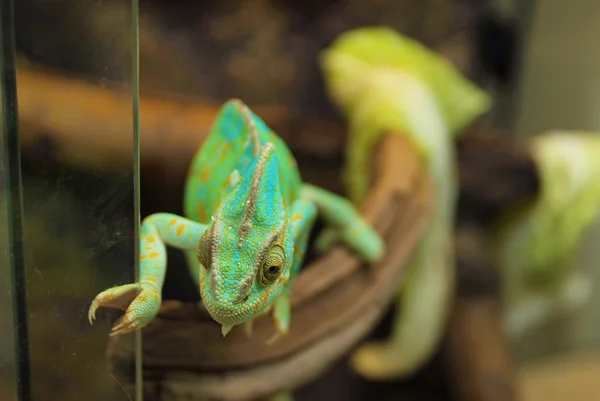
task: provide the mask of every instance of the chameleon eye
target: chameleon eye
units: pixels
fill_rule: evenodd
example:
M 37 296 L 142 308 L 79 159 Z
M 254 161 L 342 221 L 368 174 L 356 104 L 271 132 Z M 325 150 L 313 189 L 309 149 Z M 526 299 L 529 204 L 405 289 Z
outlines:
M 198 260 L 206 270 L 210 270 L 211 262 L 211 248 L 212 230 L 212 226 L 205 231 L 205 232 L 201 237 L 199 241 L 197 249 L 196 254 Z
M 266 286 L 272 284 L 279 276 L 283 270 L 285 262 L 285 252 L 283 248 L 279 245 L 273 245 L 270 249 L 262 264 L 260 272 L 259 279 L 261 284 Z

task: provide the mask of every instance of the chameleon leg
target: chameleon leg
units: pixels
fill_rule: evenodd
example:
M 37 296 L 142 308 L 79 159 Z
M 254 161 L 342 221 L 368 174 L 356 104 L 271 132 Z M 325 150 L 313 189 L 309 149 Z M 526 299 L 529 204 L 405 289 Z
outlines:
M 291 285 L 288 281 L 285 288 L 275 301 L 273 308 L 273 316 L 276 332 L 267 342 L 268 346 L 273 343 L 283 335 L 287 334 L 291 321 L 290 289 Z
M 195 248 L 200 238 L 208 226 L 175 215 L 164 213 L 157 213 L 145 218 L 140 229 L 141 236 L 140 251 L 140 275 L 139 282 L 120 286 L 108 289 L 98 294 L 91 304 L 88 315 L 91 324 L 95 318 L 96 310 L 100 307 L 111 307 L 125 310 L 125 314 L 112 330 L 111 335 L 132 332 L 145 326 L 157 315 L 161 302 L 161 293 L 165 275 L 167 263 L 165 244 L 186 250 Z
M 302 190 L 303 197 L 311 200 L 316 206 L 320 214 L 329 226 L 324 230 L 323 235 L 316 243 L 323 250 L 339 240 L 341 240 L 365 259 L 370 262 L 376 262 L 380 260 L 383 255 L 384 249 L 384 244 L 382 239 L 366 220 L 361 216 L 359 212 L 350 201 L 325 190 L 308 184 L 304 184 Z
M 294 249 L 293 260 L 291 268 L 291 278 L 294 278 L 298 274 L 303 262 L 306 251 L 311 230 L 317 216 L 317 207 L 311 199 L 306 197 L 302 197 L 293 203 L 290 214 L 291 226 L 291 233 L 294 239 Z
M 290 327 L 291 319 L 290 293 L 294 277 L 297 275 L 303 262 L 311 229 L 317 216 L 317 210 L 314 204 L 308 199 L 304 198 L 300 198 L 293 203 L 290 214 L 291 234 L 294 241 L 293 259 L 289 278 L 284 289 L 275 302 L 273 309 L 273 316 L 277 333 L 267 343 L 273 342 L 282 335 L 286 335 Z
M 340 231 L 333 226 L 327 226 L 322 229 L 318 236 L 315 240 L 314 246 L 318 254 L 322 254 L 324 253 L 338 243 L 342 241 Z

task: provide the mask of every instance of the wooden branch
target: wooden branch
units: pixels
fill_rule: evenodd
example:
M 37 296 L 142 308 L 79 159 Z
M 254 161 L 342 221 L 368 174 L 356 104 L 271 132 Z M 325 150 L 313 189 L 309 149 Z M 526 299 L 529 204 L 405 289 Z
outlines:
M 304 268 L 294 285 L 292 293 L 293 321 L 289 335 L 269 347 L 264 342 L 274 334 L 272 318 L 267 315 L 256 320 L 252 337 L 247 339 L 241 327 L 235 328 L 226 338 L 222 337 L 219 325 L 194 305 L 180 303 L 175 301 L 165 302 L 158 316 L 143 332 L 143 365 L 147 383 L 147 400 L 177 400 L 185 394 L 191 397 L 227 400 L 249 400 L 263 397 L 283 389 L 294 388 L 317 376 L 371 330 L 393 299 L 403 276 L 403 267 L 418 239 L 432 200 L 431 186 L 416 153 L 404 138 L 397 135 L 385 136 L 378 152 L 375 185 L 364 206 L 364 213 L 386 240 L 387 250 L 384 261 L 369 269 L 345 248 L 337 247 Z M 129 336 L 122 336 L 111 339 L 109 353 L 113 371 L 117 375 L 131 365 L 133 352 Z M 161 397 L 157 398 L 153 391 L 159 386 Z M 126 382 L 128 377 L 119 377 L 120 382 Z
M 484 247 L 485 233 L 480 227 L 459 224 L 456 236 L 456 248 L 458 277 L 457 282 L 457 298 L 454 304 L 449 326 L 449 334 L 444 348 L 451 382 L 461 401 L 516 401 L 520 399 L 515 376 L 516 371 L 511 356 L 509 340 L 503 328 L 504 316 L 500 295 L 500 274 L 491 263 Z
M 33 69 L 20 68 L 17 75 L 20 119 L 22 123 L 22 147 L 25 152 L 42 138 L 49 139 L 58 158 L 64 162 L 90 168 L 127 171 L 131 171 L 133 128 L 133 108 L 131 86 L 126 83 L 105 85 Z M 196 98 L 188 98 L 166 93 L 158 94 L 142 94 L 140 101 L 140 137 L 143 161 L 168 167 L 176 174 L 185 169 L 199 145 L 206 138 L 221 104 Z M 250 105 L 288 144 L 293 150 L 305 151 L 307 142 L 311 149 L 316 148 L 323 154 L 340 153 L 345 136 L 342 124 L 330 124 L 318 121 L 293 118 L 283 107 L 266 105 Z
M 479 123 L 472 126 L 458 141 L 457 151 L 459 172 L 459 186 L 460 190 L 458 208 L 458 218 L 463 221 L 467 219 L 483 227 L 492 227 L 504 213 L 532 200 L 537 194 L 540 187 L 540 183 L 536 165 L 527 148 L 513 143 L 508 139 L 506 134 L 498 131 L 483 123 Z
M 533 199 L 539 188 L 539 179 L 534 161 L 525 149 L 513 144 L 501 133 L 484 124 L 476 124 L 460 138 L 458 145 L 458 157 L 460 190 L 456 239 L 457 273 L 457 298 L 454 305 L 445 346 L 445 353 L 452 384 L 460 401 L 516 401 L 522 398 L 515 377 L 515 366 L 511 356 L 510 342 L 503 328 L 504 316 L 500 294 L 501 280 L 500 273 L 487 252 L 486 244 L 488 232 L 502 215 Z

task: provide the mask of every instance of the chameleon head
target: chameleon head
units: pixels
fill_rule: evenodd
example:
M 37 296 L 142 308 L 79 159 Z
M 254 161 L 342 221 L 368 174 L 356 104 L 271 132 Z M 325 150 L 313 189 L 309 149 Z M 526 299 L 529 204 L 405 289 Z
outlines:
M 221 205 L 213 217 L 213 222 L 200 239 L 197 250 L 197 256 L 200 263 L 200 291 L 203 302 L 212 318 L 222 325 L 223 336 L 234 326 L 243 323 L 267 311 L 281 291 L 290 274 L 291 256 L 293 245 L 290 237 L 287 233 L 287 214 L 278 182 L 278 169 L 272 143 L 267 143 L 261 150 L 260 156 L 254 161 L 252 173 L 245 176 Z

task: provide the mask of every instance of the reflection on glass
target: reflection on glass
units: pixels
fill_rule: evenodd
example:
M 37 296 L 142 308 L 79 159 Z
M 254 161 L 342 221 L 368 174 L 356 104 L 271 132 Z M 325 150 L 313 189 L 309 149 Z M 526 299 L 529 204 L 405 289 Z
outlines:
M 28 324 L 26 290 L 26 282 L 23 253 L 22 204 L 17 100 L 16 95 L 14 29 L 13 21 L 14 7 L 12 1 L 0 2 L 0 76 L 2 135 L 2 160 L 0 166 L 0 245 L 3 251 L 0 262 L 0 301 L 4 307 L 0 311 L 0 331 L 2 335 L 0 342 L 0 392 L 3 400 L 10 400 L 30 401 L 30 375 L 28 341 Z
M 1 172 L 0 179 L 0 304 L 3 306 L 0 309 L 0 330 L 2 334 L 0 338 L 0 394 L 5 401 L 17 401 L 16 360 L 15 345 L 13 331 L 13 320 L 14 316 L 12 312 L 13 305 L 12 301 L 10 261 L 10 255 L 8 251 L 10 245 L 9 240 L 7 204 L 6 199 L 6 183 L 4 175 L 5 169 L 2 162 L 0 165 Z
M 7 211 L 5 170 L 4 163 L 0 163 L 0 277 L 0 304 L 3 306 L 0 309 L 0 331 L 2 334 L 0 337 L 0 394 L 5 401 L 17 401 L 16 364 L 16 354 L 13 330 L 13 307 L 11 285 L 10 254 L 8 250 L 10 246 L 10 239 L 8 227 L 8 215 Z
M 87 311 L 94 296 L 106 287 L 134 281 L 134 205 L 132 69 L 132 3 L 115 1 L 69 0 L 49 3 L 41 0 L 20 0 L 15 2 L 15 27 L 17 62 L 17 90 L 21 144 L 22 185 L 19 189 L 23 199 L 23 228 L 29 335 L 24 341 L 29 347 L 31 375 L 29 388 L 33 400 L 60 401 L 88 399 L 103 400 L 129 400 L 135 372 L 133 364 L 129 370 L 132 379 L 125 384 L 111 375 L 107 355 L 108 332 L 119 312 L 100 311 L 93 327 L 88 322 Z M 11 343 L 3 335 L 0 347 L 0 385 L 14 385 L 14 379 L 8 376 L 15 368 Z M 3 247 L 7 242 L 6 223 L 6 193 L 4 182 L 1 188 L 0 229 Z M 3 308 L 0 317 L 2 334 L 10 332 L 12 324 L 9 308 Z M 105 105 L 106 93 L 121 102 L 116 114 L 106 113 Z M 104 143 L 103 132 L 108 129 L 120 131 L 119 143 Z M 0 260 L 0 286 L 6 286 L 5 275 L 9 272 L 5 260 Z M 6 392 L 0 387 L 0 399 L 7 401 Z

